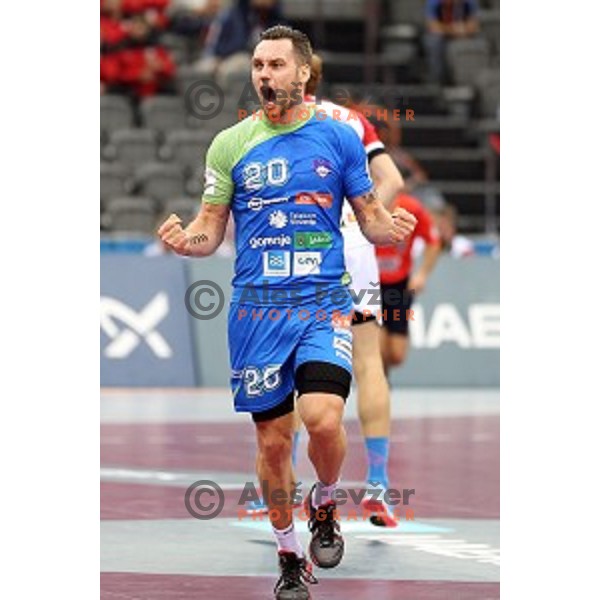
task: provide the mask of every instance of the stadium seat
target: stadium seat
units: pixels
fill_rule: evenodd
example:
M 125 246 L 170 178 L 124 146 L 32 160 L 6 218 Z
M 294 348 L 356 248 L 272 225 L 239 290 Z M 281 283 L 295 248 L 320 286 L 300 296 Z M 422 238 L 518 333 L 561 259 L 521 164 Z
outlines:
M 200 208 L 200 204 L 199 200 L 185 197 L 179 198 L 170 198 L 164 205 L 164 213 L 167 214 L 175 213 L 180 217 L 185 225 L 192 221 L 196 216 Z
M 478 93 L 479 109 L 481 116 L 486 117 L 497 117 L 500 100 L 500 73 L 498 69 L 494 68 L 486 68 L 478 73 L 475 82 Z
M 128 129 L 114 132 L 111 136 L 109 144 L 105 148 L 104 156 L 108 159 L 115 159 L 131 167 L 136 167 L 142 164 L 154 161 L 157 156 L 157 137 L 155 132 L 147 129 Z
M 101 111 L 101 129 L 106 135 L 116 130 L 130 128 L 133 124 L 133 113 L 131 105 L 128 99 L 124 96 L 112 95 L 100 95 Z
M 162 132 L 184 128 L 186 125 L 186 113 L 183 98 L 172 96 L 156 96 L 143 99 L 141 103 L 140 109 L 144 126 L 149 129 L 153 129 Z
M 431 180 L 440 180 L 455 181 L 459 180 L 470 181 L 480 181 L 485 179 L 485 164 L 486 152 L 480 148 L 463 148 L 459 147 L 435 148 L 421 147 L 423 148 L 411 148 L 411 155 L 425 170 Z
M 192 169 L 197 168 L 203 162 L 208 145 L 214 137 L 212 131 L 199 129 L 197 130 L 182 130 L 170 132 L 166 137 L 165 143 L 160 152 L 161 157 L 165 160 L 171 161 L 187 169 Z
M 490 44 L 493 54 L 498 55 L 500 51 L 500 15 L 499 10 L 481 10 L 479 14 L 479 20 L 483 34 Z
M 214 78 L 212 74 L 208 72 L 200 72 L 197 68 L 192 65 L 182 65 L 178 67 L 176 75 L 176 86 L 177 92 L 180 96 L 184 96 L 189 92 L 193 85 L 197 84 L 200 82 L 214 82 Z
M 468 119 L 460 117 L 421 116 L 412 121 L 403 121 L 402 138 L 403 145 L 407 147 L 414 147 L 414 146 L 435 148 L 446 147 L 464 147 L 469 145 L 469 138 L 466 132 L 468 123 Z
M 118 163 L 109 163 L 101 161 L 100 180 L 100 192 L 101 200 L 107 200 L 111 198 L 122 196 L 129 193 L 132 188 L 131 175 L 129 170 L 125 165 Z
M 189 56 L 189 45 L 187 40 L 183 36 L 167 32 L 161 34 L 159 44 L 168 50 L 172 58 L 177 65 L 187 63 Z
M 180 166 L 173 164 L 149 163 L 138 168 L 135 173 L 136 187 L 140 194 L 160 201 L 170 197 L 183 195 L 185 191 L 185 179 Z
M 204 120 L 191 117 L 187 123 L 191 130 L 201 130 L 212 137 L 213 137 L 222 130 L 227 128 L 237 123 L 239 119 L 238 108 L 231 105 L 224 105 L 223 109 L 209 119 Z
M 282 11 L 288 19 L 314 20 L 316 15 L 321 15 L 326 19 L 360 20 L 364 18 L 365 4 L 368 0 L 282 0 Z
M 392 23 L 404 23 L 419 26 L 423 26 L 426 12 L 425 7 L 426 3 L 425 0 L 401 0 L 389 2 L 390 12 L 390 19 Z
M 154 201 L 150 198 L 136 197 L 121 197 L 109 200 L 106 204 L 106 210 L 105 214 L 106 222 L 112 232 L 132 233 L 132 232 L 148 234 L 152 234 L 155 232 L 157 221 Z
M 477 74 L 489 65 L 489 44 L 484 38 L 474 38 L 457 39 L 449 41 L 447 48 L 447 57 L 453 80 L 456 85 L 473 85 Z

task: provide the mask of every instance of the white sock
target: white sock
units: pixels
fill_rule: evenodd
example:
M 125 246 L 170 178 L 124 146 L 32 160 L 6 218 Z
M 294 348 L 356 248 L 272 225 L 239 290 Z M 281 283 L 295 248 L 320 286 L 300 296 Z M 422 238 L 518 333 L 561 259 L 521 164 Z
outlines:
M 337 488 L 338 481 L 335 482 L 329 485 L 326 485 L 319 481 L 318 480 L 313 493 L 311 497 L 311 501 L 314 508 L 318 508 L 318 507 L 328 503 L 329 501 L 333 501 L 335 500 L 331 497 Z
M 293 552 L 299 557 L 304 557 L 304 552 L 298 538 L 294 526 L 293 521 L 288 527 L 282 530 L 279 530 L 273 527 L 273 531 L 276 538 L 278 551 Z

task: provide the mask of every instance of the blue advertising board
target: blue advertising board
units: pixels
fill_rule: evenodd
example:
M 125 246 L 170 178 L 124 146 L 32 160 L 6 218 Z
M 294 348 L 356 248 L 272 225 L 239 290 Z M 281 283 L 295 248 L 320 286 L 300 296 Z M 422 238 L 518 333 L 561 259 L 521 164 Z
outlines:
M 185 308 L 184 298 L 186 289 L 185 260 L 172 256 L 149 257 L 130 255 L 102 255 L 101 260 L 101 293 L 100 316 L 101 344 L 101 386 L 195 386 L 195 361 L 188 313 Z

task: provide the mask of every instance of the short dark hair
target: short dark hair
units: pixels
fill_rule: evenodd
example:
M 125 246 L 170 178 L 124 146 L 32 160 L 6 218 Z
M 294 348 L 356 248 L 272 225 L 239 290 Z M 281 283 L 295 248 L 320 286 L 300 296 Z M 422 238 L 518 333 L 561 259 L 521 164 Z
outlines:
M 300 59 L 301 64 L 311 64 L 312 54 L 312 47 L 309 39 L 307 35 L 300 31 L 284 25 L 276 25 L 262 32 L 260 36 L 260 41 L 271 40 L 290 39 L 292 43 L 295 52 Z

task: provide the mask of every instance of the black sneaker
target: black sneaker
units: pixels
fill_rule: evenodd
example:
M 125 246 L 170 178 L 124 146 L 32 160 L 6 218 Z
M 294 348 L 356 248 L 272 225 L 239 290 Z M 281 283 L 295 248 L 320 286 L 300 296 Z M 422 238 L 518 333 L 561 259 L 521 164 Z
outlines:
M 294 552 L 279 551 L 279 564 L 281 575 L 274 588 L 275 598 L 278 600 L 310 600 L 310 594 L 308 589 L 304 582 L 314 584 L 319 583 L 312 573 L 312 565 L 304 558 L 299 558 Z
M 336 503 L 331 501 L 315 510 L 312 503 L 312 497 L 316 484 L 314 484 L 305 501 L 305 509 L 309 518 L 308 527 L 312 537 L 309 547 L 310 558 L 319 568 L 334 568 L 341 562 L 344 552 L 344 541 L 340 531 L 340 523 L 335 519 Z

